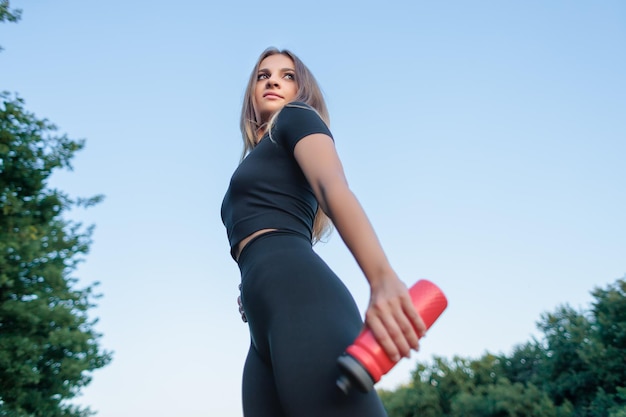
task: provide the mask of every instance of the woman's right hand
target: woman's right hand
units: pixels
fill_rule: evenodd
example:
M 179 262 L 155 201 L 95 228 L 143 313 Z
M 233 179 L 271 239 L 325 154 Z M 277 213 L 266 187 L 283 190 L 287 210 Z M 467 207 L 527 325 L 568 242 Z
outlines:
M 365 323 L 372 332 L 374 336 L 387 355 L 395 363 L 403 357 L 409 357 L 411 349 L 419 350 L 419 339 L 425 335 L 426 327 L 424 323 L 414 307 L 406 286 L 393 272 L 388 275 L 371 283 L 371 296 L 369 305 L 365 314 Z
M 241 293 L 237 298 L 237 300 L 239 312 L 241 316 L 242 321 L 245 323 L 247 322 L 247 318 L 244 310 L 241 298 Z M 241 284 L 239 284 L 239 289 L 241 292 Z

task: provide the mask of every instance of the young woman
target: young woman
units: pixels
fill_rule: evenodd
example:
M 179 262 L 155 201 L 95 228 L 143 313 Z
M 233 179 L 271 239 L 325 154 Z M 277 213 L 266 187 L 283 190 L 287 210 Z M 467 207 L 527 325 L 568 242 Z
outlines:
M 365 321 L 390 358 L 396 361 L 418 347 L 418 339 L 425 333 L 425 326 L 413 307 L 406 287 L 392 269 L 362 208 L 347 184 L 328 124 L 327 109 L 317 82 L 304 64 L 292 52 L 270 48 L 262 53 L 251 75 L 244 99 L 241 120 L 244 149 L 241 162 L 233 175 L 222 205 L 222 219 L 226 227 L 232 254 L 241 271 L 241 310 L 250 327 L 251 343 L 244 369 L 243 384 L 243 407 L 245 417 L 323 417 L 344 416 L 375 417 L 387 415 L 375 391 L 366 394 L 353 392 L 346 396 L 334 384 L 340 372 L 336 360 L 364 327 L 357 307 L 345 286 L 312 249 L 312 244 L 321 238 L 329 227 L 328 216 L 360 266 L 371 287 L 371 297 L 365 316 Z

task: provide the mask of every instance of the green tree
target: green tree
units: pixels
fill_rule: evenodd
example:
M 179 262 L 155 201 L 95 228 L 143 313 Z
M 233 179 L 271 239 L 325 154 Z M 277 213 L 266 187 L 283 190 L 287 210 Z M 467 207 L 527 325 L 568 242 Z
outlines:
M 571 416 L 572 407 L 568 404 L 561 408 L 556 407 L 547 394 L 531 384 L 527 385 L 520 383 L 511 383 L 502 377 L 492 384 L 480 385 L 474 393 L 463 392 L 456 396 L 452 405 L 452 415 L 456 417 L 532 417 L 536 416 L 547 417 Z
M 388 391 L 382 390 L 378 392 L 390 417 L 438 417 L 442 416 L 442 412 L 438 393 L 435 386 L 423 383 L 411 384 L 407 386 L 401 387 L 394 391 Z
M 500 361 L 502 364 L 502 375 L 513 383 L 518 382 L 525 384 L 532 383 L 538 386 L 542 386 L 543 378 L 542 372 L 548 358 L 545 350 L 537 340 L 534 339 L 530 342 L 516 346 L 510 356 L 501 356 Z
M 609 409 L 609 417 L 626 417 L 626 387 L 619 387 L 615 390 L 617 391 L 615 404 Z
M 626 280 L 622 279 L 605 289 L 597 288 L 592 292 L 595 299 L 592 308 L 590 343 L 585 344 L 581 350 L 581 355 L 594 373 L 597 383 L 595 394 L 584 407 L 581 415 L 595 417 L 626 414 L 626 363 L 624 359 L 626 355 Z
M 17 9 L 10 9 L 9 0 L 0 0 L 0 23 L 7 21 L 10 22 L 18 22 L 21 17 L 21 10 Z M 2 47 L 0 45 L 0 51 L 2 51 Z
M 589 361 L 596 371 L 601 386 L 606 392 L 615 394 L 618 387 L 626 387 L 626 361 L 624 357 L 626 353 L 626 279 L 621 279 L 606 289 L 596 288 L 592 293 L 595 299 L 592 309 L 594 319 L 592 323 L 594 347 L 590 352 L 586 352 Z
M 0 22 L 8 21 L 11 22 L 16 22 L 20 19 L 21 15 L 21 10 L 17 9 L 10 9 L 10 5 L 8 0 L 0 0 Z
M 69 403 L 91 379 L 91 372 L 106 365 L 110 360 L 110 355 L 99 348 L 99 335 L 94 329 L 95 320 L 90 320 L 87 314 L 97 296 L 92 285 L 79 289 L 72 273 L 87 253 L 91 242 L 92 227 L 63 219 L 62 215 L 73 207 L 86 207 L 98 202 L 102 197 L 73 200 L 63 193 L 46 185 L 50 176 L 55 169 L 71 169 L 70 160 L 85 144 L 56 133 L 56 127 L 45 119 L 41 120 L 25 110 L 23 100 L 7 93 L 0 93 L 0 251 L 0 377 L 0 416 L 23 417 L 80 417 L 92 414 L 88 408 L 80 408 Z
M 572 402 L 576 409 L 580 409 L 591 402 L 596 392 L 598 383 L 596 371 L 590 364 L 588 359 L 584 353 L 592 342 L 591 324 L 584 314 L 575 310 L 568 306 L 561 306 L 554 313 L 544 314 L 538 326 L 543 332 L 545 336 L 545 354 L 548 359 L 543 364 L 540 374 L 544 382 L 542 387 L 547 391 L 556 404 L 560 404 L 566 400 Z
M 429 367 L 418 367 L 418 371 L 412 375 L 414 383 L 420 382 L 436 387 L 439 399 L 441 409 L 446 416 L 451 412 L 451 405 L 453 400 L 459 393 L 464 392 L 471 391 L 474 387 L 469 366 L 470 361 L 467 359 L 455 357 L 451 360 L 435 356 L 433 364 Z

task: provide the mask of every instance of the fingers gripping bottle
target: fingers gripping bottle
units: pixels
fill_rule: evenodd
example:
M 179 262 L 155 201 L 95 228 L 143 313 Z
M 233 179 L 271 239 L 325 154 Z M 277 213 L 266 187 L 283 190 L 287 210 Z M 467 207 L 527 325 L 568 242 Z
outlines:
M 387 355 L 375 339 L 373 333 L 366 327 L 360 334 L 352 345 L 347 348 L 345 353 L 338 358 L 338 364 L 342 371 L 342 375 L 337 380 L 337 386 L 347 395 L 353 384 L 362 392 L 367 392 L 371 390 L 374 384 L 396 364 Z M 408 290 L 414 306 L 428 329 L 447 307 L 447 299 L 441 290 L 434 284 L 427 280 L 420 280 Z

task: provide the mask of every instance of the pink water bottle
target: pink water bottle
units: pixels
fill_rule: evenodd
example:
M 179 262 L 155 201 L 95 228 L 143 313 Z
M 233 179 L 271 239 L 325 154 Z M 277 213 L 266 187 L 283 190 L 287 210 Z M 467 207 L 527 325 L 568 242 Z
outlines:
M 337 385 L 344 393 L 348 393 L 351 386 L 355 385 L 361 392 L 369 392 L 377 381 L 393 367 L 396 363 L 389 358 L 375 339 L 373 333 L 366 327 L 360 334 L 352 345 L 347 348 L 345 353 L 337 359 L 343 374 L 337 380 Z M 447 299 L 441 290 L 434 284 L 427 280 L 420 280 L 409 289 L 409 294 L 416 309 L 428 330 L 447 307 Z

